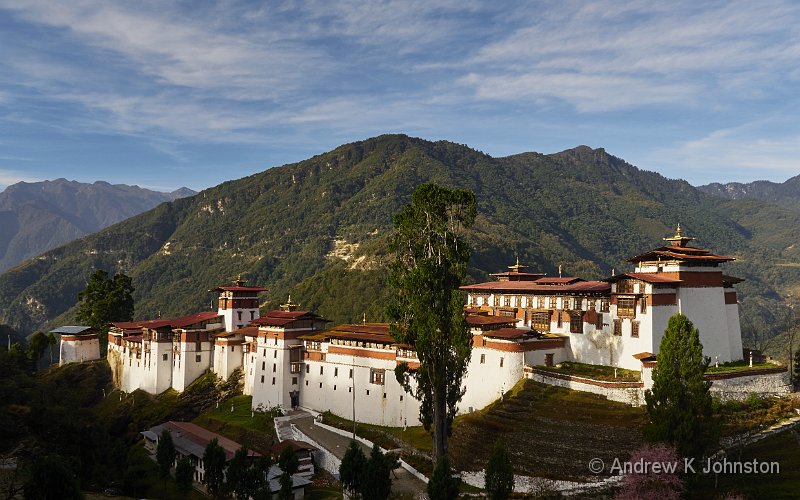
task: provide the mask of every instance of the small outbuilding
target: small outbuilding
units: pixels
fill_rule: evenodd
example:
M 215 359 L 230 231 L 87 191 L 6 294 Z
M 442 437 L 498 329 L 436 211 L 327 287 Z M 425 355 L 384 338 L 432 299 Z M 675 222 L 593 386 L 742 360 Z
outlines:
M 100 348 L 99 337 L 97 333 L 93 328 L 86 326 L 63 326 L 50 332 L 60 337 L 59 362 L 59 366 L 69 363 L 96 360 L 100 360 Z

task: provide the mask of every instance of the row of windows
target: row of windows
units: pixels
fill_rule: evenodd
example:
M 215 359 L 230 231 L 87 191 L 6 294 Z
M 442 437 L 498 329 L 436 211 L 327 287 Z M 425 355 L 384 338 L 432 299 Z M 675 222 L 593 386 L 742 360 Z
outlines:
M 486 356 L 485 354 L 481 354 L 480 359 L 480 364 L 485 364 Z M 504 357 L 500 357 L 499 362 L 499 366 L 502 368 L 504 365 Z
M 639 338 L 639 333 L 640 323 L 637 321 L 631 321 L 631 338 Z M 614 325 L 613 334 L 616 336 L 622 336 L 622 321 L 623 320 L 619 319 L 614 320 Z
M 522 300 L 523 296 L 517 295 L 500 295 L 495 302 L 495 306 L 512 307 L 523 307 L 524 302 L 525 307 L 541 309 L 549 308 L 554 309 L 559 307 L 558 297 L 525 296 L 525 301 Z M 595 299 L 589 299 L 577 297 L 565 297 L 561 299 L 560 309 L 572 310 L 577 310 L 581 309 L 594 308 L 596 303 Z M 485 306 L 489 305 L 489 295 L 470 295 L 468 299 L 468 305 L 473 306 Z M 609 300 L 605 298 L 600 299 L 600 312 L 609 312 Z

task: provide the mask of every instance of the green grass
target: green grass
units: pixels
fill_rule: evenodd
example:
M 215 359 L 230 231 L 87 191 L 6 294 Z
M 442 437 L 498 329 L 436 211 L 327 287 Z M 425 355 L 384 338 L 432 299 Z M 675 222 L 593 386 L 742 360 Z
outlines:
M 748 446 L 742 450 L 741 461 L 751 461 L 755 459 L 761 462 L 778 462 L 780 466 L 780 474 L 721 474 L 716 477 L 712 475 L 702 477 L 699 486 L 692 491 L 691 498 L 724 498 L 728 495 L 741 495 L 745 498 L 758 499 L 797 498 L 800 493 L 800 431 L 796 426 L 793 430 L 780 433 Z M 732 454 L 728 457 L 728 461 L 739 461 L 739 455 Z M 715 480 L 719 481 L 715 489 Z
M 753 363 L 752 367 L 749 366 L 749 360 L 741 360 L 732 362 L 721 364 L 716 368 L 712 363 L 707 370 L 707 373 L 716 373 L 738 371 L 744 371 L 752 369 L 775 368 L 780 366 L 773 363 Z
M 269 449 L 276 439 L 274 424 L 274 418 L 276 414 L 268 412 L 251 412 L 252 396 L 240 395 L 231 398 L 220 403 L 219 408 L 214 407 L 205 411 L 192 421 L 196 424 L 240 443 L 246 443 L 248 447 L 262 453 L 268 453 Z
M 620 382 L 637 382 L 641 380 L 640 372 L 626 369 L 618 368 L 602 365 L 595 365 L 573 362 L 563 362 L 555 366 L 550 367 L 546 366 L 536 366 L 535 368 L 540 370 L 575 376 L 588 378 L 605 381 Z

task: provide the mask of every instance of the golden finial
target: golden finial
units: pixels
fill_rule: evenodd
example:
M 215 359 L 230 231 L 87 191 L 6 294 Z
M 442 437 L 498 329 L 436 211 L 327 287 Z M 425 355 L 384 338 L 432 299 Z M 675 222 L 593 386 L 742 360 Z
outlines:
M 298 307 L 299 305 L 295 303 L 292 303 L 291 296 L 289 293 L 287 303 L 283 304 L 280 306 L 283 311 L 295 311 Z
M 245 285 L 246 284 L 246 280 L 242 278 L 242 274 L 240 272 L 235 279 L 234 281 L 235 285 L 240 287 Z
M 366 319 L 366 314 L 364 311 L 362 319 L 362 324 L 366 324 L 367 320 Z
M 694 238 L 683 235 L 682 229 L 680 223 L 678 223 L 676 229 L 675 235 L 671 237 L 664 238 L 665 241 L 669 241 L 673 246 L 684 247 L 688 242 L 693 240 Z
M 516 263 L 513 265 L 507 267 L 513 272 L 519 272 L 522 270 L 527 268 L 527 266 L 523 265 L 521 265 L 519 260 L 518 253 L 516 256 Z

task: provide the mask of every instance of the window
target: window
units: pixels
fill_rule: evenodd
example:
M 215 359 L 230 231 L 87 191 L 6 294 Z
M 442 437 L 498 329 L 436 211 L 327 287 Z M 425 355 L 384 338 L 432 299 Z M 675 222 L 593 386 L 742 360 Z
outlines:
M 348 393 L 351 393 L 352 391 L 352 387 L 348 387 Z
M 262 366 L 261 368 L 263 372 L 265 369 L 265 362 L 262 361 Z
M 166 353 L 162 355 L 162 359 L 165 361 L 169 360 L 168 359 L 168 353 L 167 355 Z
M 310 373 L 310 365 L 307 364 L 306 367 L 306 374 Z
M 557 326 L 558 328 L 562 328 L 563 326 L 563 317 L 562 310 L 561 312 L 560 310 L 556 312 L 557 316 Z
M 334 385 L 333 388 L 334 391 L 336 391 L 337 387 L 337 385 Z
M 200 355 L 196 355 L 196 362 L 201 362 L 202 360 L 202 356 Z
M 500 367 L 503 367 L 504 363 L 504 358 L 502 357 L 500 357 Z
M 272 379 L 272 385 L 276 385 L 276 379 L 274 376 Z
M 387 394 L 385 393 L 383 393 L 383 398 L 386 399 L 387 398 Z
M 366 391 L 366 395 L 369 396 L 370 392 L 368 388 Z
M 276 373 L 276 369 L 277 365 L 275 364 L 273 364 L 273 373 Z
M 324 374 L 323 373 L 323 371 L 324 367 L 322 366 L 320 366 L 320 375 Z
M 266 357 L 267 353 L 267 351 L 264 347 L 263 352 L 263 356 Z
M 485 363 L 485 354 L 481 354 L 480 357 L 480 363 L 483 364 Z
M 599 330 L 602 330 L 604 324 L 603 319 L 603 314 L 598 312 L 596 316 L 595 328 Z
M 338 368 L 337 366 L 334 370 L 334 377 L 338 377 Z
M 603 312 L 608 312 L 610 311 L 610 307 L 609 300 L 607 299 L 602 299 L 601 302 L 600 307 L 600 311 Z
M 309 385 L 309 381 L 307 379 L 305 382 L 306 387 L 307 386 Z
M 647 298 L 648 297 L 644 296 L 640 298 L 640 312 L 642 313 L 646 313 L 647 311 Z
M 554 364 L 554 354 L 552 353 L 547 353 L 549 354 L 545 354 L 545 366 L 552 367 Z
M 632 327 L 631 332 L 631 337 L 636 338 L 640 337 L 639 336 L 639 322 L 634 320 L 631 324 Z
M 319 388 L 321 389 L 323 386 L 322 382 L 319 383 Z
M 376 384 L 383 385 L 385 380 L 385 374 L 384 370 L 378 369 L 370 369 L 370 383 Z
M 400 395 L 400 400 L 402 403 L 403 399 L 403 395 Z
M 634 318 L 636 314 L 636 302 L 635 298 L 631 297 L 617 297 L 617 316 L 621 318 Z
M 537 300 L 537 308 L 541 309 L 545 308 L 545 301 L 544 297 L 538 297 Z
M 352 379 L 353 377 L 353 369 L 350 369 L 349 372 L 349 378 Z
M 504 296 L 503 299 L 503 303 L 505 307 L 510 307 L 511 305 L 511 297 L 509 296 Z
M 583 325 L 582 314 L 578 312 L 579 313 L 570 313 L 570 333 L 583 333 Z
M 531 316 L 531 327 L 536 330 L 542 332 L 548 332 L 550 325 L 550 311 L 544 311 L 542 312 L 533 312 Z
M 292 385 L 297 385 L 298 383 L 298 378 L 296 377 L 292 377 Z
M 238 320 L 241 321 L 242 319 L 242 311 L 237 311 Z
M 251 321 L 255 319 L 254 317 L 255 315 L 255 311 L 250 311 L 250 317 Z
M 622 320 L 618 319 L 614 319 L 614 327 L 613 334 L 616 336 L 621 336 L 622 334 Z
M 262 375 L 260 378 L 260 382 L 263 384 L 264 383 L 265 377 Z
M 276 350 L 274 350 L 274 356 L 272 357 L 277 358 L 278 351 Z
M 633 280 L 623 280 L 617 283 L 616 292 L 619 293 L 634 293 L 634 284 Z

